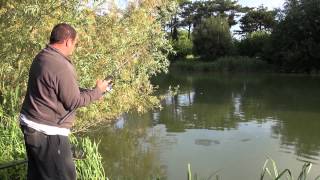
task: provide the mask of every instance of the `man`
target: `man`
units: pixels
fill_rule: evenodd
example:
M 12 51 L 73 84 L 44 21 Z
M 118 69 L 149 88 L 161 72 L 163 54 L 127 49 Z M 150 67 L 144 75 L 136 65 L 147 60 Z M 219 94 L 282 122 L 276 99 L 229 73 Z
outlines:
M 27 179 L 31 180 L 72 180 L 76 179 L 76 172 L 68 136 L 74 121 L 74 109 L 87 105 L 92 102 L 101 98 L 106 91 L 110 82 L 97 80 L 95 89 L 89 90 L 82 90 L 78 87 L 76 74 L 72 62 L 69 57 L 74 51 L 77 40 L 77 35 L 75 29 L 68 24 L 62 23 L 55 26 L 51 33 L 49 45 L 40 52 L 34 59 L 30 69 L 27 91 L 21 110 L 20 121 L 21 126 L 24 136 L 28 160 L 28 172 Z M 63 123 L 57 123 L 65 117 Z M 73 115 L 65 116 L 71 111 Z

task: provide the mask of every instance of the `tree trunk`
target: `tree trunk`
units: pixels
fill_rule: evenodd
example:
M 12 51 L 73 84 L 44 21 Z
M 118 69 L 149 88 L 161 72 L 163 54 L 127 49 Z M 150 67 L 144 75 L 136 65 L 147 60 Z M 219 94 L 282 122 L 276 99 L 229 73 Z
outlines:
M 191 24 L 189 24 L 188 29 L 188 39 L 190 39 L 191 29 Z

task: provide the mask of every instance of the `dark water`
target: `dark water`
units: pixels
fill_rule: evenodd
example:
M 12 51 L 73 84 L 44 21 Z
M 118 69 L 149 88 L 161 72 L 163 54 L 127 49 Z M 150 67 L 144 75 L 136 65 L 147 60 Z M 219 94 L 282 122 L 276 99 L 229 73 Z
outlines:
M 102 128 L 96 132 L 92 133 L 93 137 L 101 140 L 100 149 L 104 160 L 106 173 L 113 179 L 150 179 L 154 175 L 158 175 L 166 179 L 174 180 L 187 179 L 187 163 L 191 164 L 192 172 L 197 173 L 199 178 L 207 178 L 212 175 L 219 175 L 221 179 L 226 180 L 238 179 L 243 180 L 259 179 L 264 162 L 269 157 L 276 161 L 279 170 L 290 169 L 296 179 L 305 161 L 309 161 L 313 163 L 309 176 L 313 179 L 320 174 L 320 77 L 293 75 L 272 75 L 250 74 L 245 75 L 237 74 L 172 74 L 159 77 L 153 82 L 159 86 L 159 93 L 165 95 L 162 103 L 163 109 L 151 111 L 141 116 L 132 113 L 124 115 L 114 126 Z M 176 96 L 169 95 L 167 91 L 170 85 L 174 86 L 179 85 L 181 89 Z

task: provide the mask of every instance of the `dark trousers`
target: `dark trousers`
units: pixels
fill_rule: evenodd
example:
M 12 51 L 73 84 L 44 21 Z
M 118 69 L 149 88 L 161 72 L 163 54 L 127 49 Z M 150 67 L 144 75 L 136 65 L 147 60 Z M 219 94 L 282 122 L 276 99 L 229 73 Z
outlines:
M 67 136 L 53 135 L 46 135 L 31 128 L 22 125 L 22 129 L 24 136 L 26 148 L 28 160 L 28 165 L 27 180 L 76 180 L 76 172 L 74 163 L 72 157 L 71 146 L 69 140 Z

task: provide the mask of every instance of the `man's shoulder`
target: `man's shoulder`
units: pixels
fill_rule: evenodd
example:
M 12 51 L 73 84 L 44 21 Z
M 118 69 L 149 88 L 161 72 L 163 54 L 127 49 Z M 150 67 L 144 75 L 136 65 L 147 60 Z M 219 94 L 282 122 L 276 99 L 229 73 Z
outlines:
M 60 64 L 65 64 L 69 62 L 65 60 L 65 58 L 58 53 L 50 49 L 46 48 L 43 49 L 39 52 L 35 58 L 35 60 L 39 60 L 41 62 L 51 63 L 59 65 Z
M 35 78 L 44 80 L 46 82 L 51 82 L 50 84 L 56 84 L 54 82 L 60 79 L 63 79 L 70 76 L 71 77 L 75 77 L 75 71 L 73 65 L 66 60 L 62 58 L 64 58 L 64 57 L 53 51 L 49 50 L 45 48 L 45 49 L 41 50 L 36 56 L 31 67 L 30 72 L 33 76 Z
M 67 70 L 72 70 L 73 66 L 67 59 L 60 54 L 54 51 L 49 48 L 44 48 L 38 53 L 34 60 L 34 63 L 39 64 L 44 70 L 53 71 L 57 72 Z

